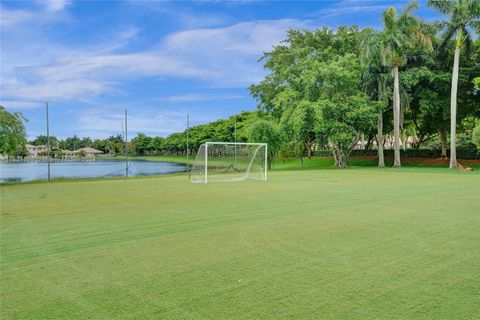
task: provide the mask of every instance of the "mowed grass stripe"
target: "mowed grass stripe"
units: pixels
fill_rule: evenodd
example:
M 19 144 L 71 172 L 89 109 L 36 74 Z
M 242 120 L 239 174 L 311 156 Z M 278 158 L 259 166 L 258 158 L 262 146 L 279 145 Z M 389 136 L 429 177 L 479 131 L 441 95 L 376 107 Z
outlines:
M 75 247 L 61 249 L 52 251 L 51 253 L 62 252 L 70 250 L 108 243 L 112 242 L 125 241 L 160 235 L 186 231 L 198 228 L 211 227 L 225 224 L 225 222 L 221 220 L 223 217 L 216 215 L 214 219 L 218 220 L 212 224 L 209 220 L 211 218 L 203 218 L 197 221 L 190 219 L 185 228 L 177 223 L 172 225 L 158 225 L 148 226 L 148 220 L 136 225 L 128 224 L 124 226 L 124 230 L 116 228 L 109 230 L 102 227 L 102 231 L 95 230 L 88 232 L 89 231 L 78 230 L 79 234 L 79 239 L 77 239 L 70 234 L 68 229 L 66 232 L 70 239 L 68 240 L 87 240 L 91 239 L 91 234 L 98 233 L 95 242 L 87 242 Z M 231 219 L 226 223 L 235 223 L 246 220 L 257 219 L 260 217 L 251 215 L 254 211 L 250 210 L 248 215 L 242 214 L 239 218 L 232 220 L 230 215 L 225 217 Z M 120 239 L 111 238 L 111 235 L 118 235 Z M 364 200 L 375 201 L 375 199 L 361 199 Z M 263 211 L 272 211 L 268 209 L 262 208 Z M 316 203 L 311 203 L 310 206 L 316 206 Z M 35 229 L 28 233 L 35 233 Z M 55 236 L 61 232 L 56 231 Z M 57 240 L 65 240 L 62 238 Z M 62 241 L 58 243 L 63 243 Z
M 42 233 L 43 229 L 32 221 L 28 219 L 21 220 L 21 228 L 31 235 L 43 238 L 43 242 L 37 241 L 33 243 L 34 247 L 25 246 L 20 242 L 20 249 L 10 248 L 13 256 L 17 255 L 17 259 L 26 259 L 33 256 L 41 256 L 116 242 L 127 241 L 204 228 L 214 227 L 232 223 L 269 218 L 280 214 L 275 206 L 258 207 L 258 201 L 254 200 L 243 204 L 240 211 L 230 211 L 224 215 L 216 214 L 212 216 L 206 212 L 201 211 L 198 218 L 188 216 L 186 221 L 179 220 L 178 214 L 184 215 L 192 211 L 192 207 L 182 213 L 176 208 L 170 209 L 175 211 L 175 215 L 162 215 L 160 209 L 158 215 L 140 215 L 141 221 L 136 216 L 139 207 L 122 205 L 118 208 L 130 209 L 130 220 L 122 221 L 123 226 L 112 223 L 108 220 L 104 221 L 93 220 L 91 225 L 81 221 L 79 226 L 73 226 L 69 229 L 59 230 L 54 228 L 54 232 L 48 229 Z M 322 190 L 323 194 L 302 205 L 302 209 L 306 210 L 313 206 L 321 211 L 327 211 L 331 206 L 346 205 L 338 202 L 338 195 L 332 194 L 327 190 Z M 295 198 L 287 195 L 287 199 L 275 199 L 277 203 L 280 201 L 289 203 L 281 208 L 289 214 L 300 214 L 292 210 L 299 205 Z M 357 201 L 366 202 L 373 202 L 378 201 L 376 196 L 366 198 L 363 193 L 357 191 L 352 195 L 347 197 L 353 201 L 351 205 L 356 206 Z M 158 202 L 154 202 L 153 208 L 143 204 L 142 210 L 155 211 Z M 203 211 L 223 212 L 211 205 Z M 101 229 L 90 229 L 95 222 L 100 222 Z M 38 251 L 34 250 L 39 246 L 43 248 L 47 246 L 48 250 Z M 5 258 L 2 262 L 7 263 L 16 259 Z M 409 194 L 408 197 L 419 197 L 423 194 Z M 236 199 L 229 199 L 227 195 L 225 200 L 234 203 Z M 95 210 L 93 206 L 89 208 L 84 206 L 86 211 Z M 162 199 L 162 206 L 168 207 L 169 203 L 165 203 Z M 170 223 L 165 222 L 164 217 L 170 218 Z M 261 187 L 256 196 L 261 197 Z M 283 190 L 273 190 L 275 195 Z M 193 199 L 189 201 L 202 201 L 199 199 Z M 116 194 L 115 189 L 108 191 Z M 63 246 L 56 248 L 55 243 Z M 192 186 L 197 189 L 203 186 Z M 48 221 L 50 227 L 55 226 Z M 15 231 L 14 237 L 19 237 Z M 123 198 L 129 195 L 124 193 Z M 318 193 L 313 188 L 313 193 Z
M 185 319 L 247 319 L 390 318 L 472 318 L 479 310 L 478 283 L 480 210 L 478 201 L 480 181 L 476 175 L 452 175 L 356 170 L 327 170 L 323 171 L 273 173 L 269 183 L 243 183 L 190 186 L 181 177 L 138 180 L 110 185 L 110 181 L 78 183 L 96 191 L 86 197 L 91 203 L 82 214 L 71 202 L 83 188 L 74 184 L 58 183 L 48 185 L 47 201 L 58 186 L 63 195 L 50 205 L 51 211 L 45 217 L 31 208 L 18 214 L 17 220 L 27 219 L 30 224 L 15 223 L 13 217 L 2 221 L 2 262 L 6 246 L 11 257 L 20 257 L 25 247 L 30 247 L 32 255 L 2 264 L 2 317 L 17 319 L 57 318 L 138 319 L 172 318 Z M 13 199 L 20 193 L 34 195 L 44 186 L 33 185 L 9 186 L 2 189 L 2 209 L 20 207 Z M 102 204 L 97 212 L 90 212 L 95 203 L 110 194 L 130 196 L 128 203 L 113 203 L 110 211 Z M 34 252 L 51 249 L 68 248 L 64 252 L 39 256 Z M 192 194 L 192 198 L 180 197 L 179 189 Z M 96 240 L 103 243 L 78 249 L 78 244 L 93 244 Z M 38 232 L 30 237 L 22 228 Z M 164 194 L 169 200 L 164 202 L 157 194 Z M 82 237 L 82 232 L 88 232 L 88 237 Z M 64 213 L 57 216 L 57 208 Z M 171 231 L 163 235 L 162 229 Z

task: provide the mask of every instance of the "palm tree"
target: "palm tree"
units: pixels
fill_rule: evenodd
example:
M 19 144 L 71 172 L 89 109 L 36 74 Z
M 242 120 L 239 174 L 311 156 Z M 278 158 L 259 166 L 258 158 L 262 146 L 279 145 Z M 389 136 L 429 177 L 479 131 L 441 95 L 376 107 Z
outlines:
M 392 70 L 394 81 L 393 91 L 394 133 L 394 147 L 395 151 L 394 166 L 397 168 L 401 166 L 400 159 L 400 98 L 399 75 L 399 67 L 406 65 L 408 53 L 415 47 L 420 45 L 432 50 L 431 38 L 425 30 L 425 27 L 422 21 L 413 15 L 413 10 L 418 9 L 418 5 L 415 1 L 407 4 L 402 13 L 398 15 L 395 7 L 391 7 L 384 11 L 382 15 L 384 26 L 382 41 L 383 63 L 389 66 Z
M 383 168 L 385 167 L 383 146 L 384 148 L 383 119 L 383 114 L 386 108 L 388 102 L 387 91 L 387 83 L 389 80 L 388 68 L 382 63 L 382 58 L 385 54 L 382 50 L 381 44 L 383 40 L 383 34 L 375 32 L 366 36 L 361 45 L 361 60 L 364 67 L 362 76 L 363 78 L 365 91 L 372 97 L 376 97 L 379 103 L 377 123 L 377 135 L 376 135 L 378 150 L 378 167 Z
M 457 95 L 459 68 L 460 53 L 463 46 L 469 53 L 472 46 L 472 34 L 470 28 L 476 29 L 480 33 L 480 0 L 429 0 L 428 3 L 429 6 L 436 9 L 443 14 L 449 16 L 449 21 L 443 21 L 441 25 L 445 30 L 442 37 L 442 42 L 440 47 L 443 48 L 456 36 L 455 46 L 454 63 L 452 73 L 451 100 L 451 132 L 450 163 L 449 167 L 453 169 L 457 168 L 456 149 L 456 125 L 457 103 Z

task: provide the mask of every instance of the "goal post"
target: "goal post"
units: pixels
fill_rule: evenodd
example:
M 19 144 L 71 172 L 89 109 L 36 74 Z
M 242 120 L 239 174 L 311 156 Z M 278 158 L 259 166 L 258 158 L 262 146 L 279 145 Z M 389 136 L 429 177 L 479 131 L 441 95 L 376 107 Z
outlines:
M 190 181 L 194 183 L 203 183 L 223 181 L 241 181 L 249 179 L 256 180 L 267 180 L 267 143 L 241 143 L 219 142 L 206 142 L 200 146 L 197 155 L 190 172 Z

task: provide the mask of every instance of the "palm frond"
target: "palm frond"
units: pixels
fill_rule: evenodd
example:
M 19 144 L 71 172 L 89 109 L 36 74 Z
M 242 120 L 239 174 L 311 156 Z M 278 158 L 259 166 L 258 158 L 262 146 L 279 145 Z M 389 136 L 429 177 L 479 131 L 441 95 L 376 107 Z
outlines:
M 395 7 L 390 7 L 384 11 L 382 15 L 382 19 L 384 24 L 384 28 L 386 32 L 394 32 L 396 28 L 396 16 L 397 16 Z
M 477 21 L 472 21 L 470 22 L 470 26 L 474 29 L 476 33 L 480 35 L 480 20 L 475 20 Z
M 363 64 L 367 64 L 372 60 L 374 56 L 376 51 L 378 51 L 379 43 L 378 39 L 378 35 L 377 33 L 373 33 L 368 35 L 363 38 L 360 44 L 361 51 L 360 54 L 360 59 Z
M 465 47 L 465 51 L 467 56 L 470 56 L 473 52 L 473 42 L 472 38 L 471 33 L 466 30 L 463 32 L 462 41 Z
M 472 15 L 473 19 L 479 19 L 480 17 L 480 1 L 476 0 L 468 0 L 467 3 L 468 12 Z
M 418 10 L 418 3 L 414 0 L 412 1 L 406 5 L 402 12 L 402 15 L 412 15 L 414 10 Z
M 449 0 L 428 0 L 428 6 L 437 10 L 441 13 L 447 15 L 451 13 L 455 4 L 453 1 Z
M 432 43 L 432 37 L 421 28 L 413 28 L 411 32 L 415 37 L 418 43 L 420 43 L 422 47 L 423 47 L 430 51 L 433 50 Z
M 443 30 L 449 27 L 450 23 L 447 21 L 443 20 L 438 22 L 438 26 L 439 26 L 441 30 Z
M 443 50 L 454 37 L 459 29 L 452 25 L 449 25 L 445 31 L 442 35 L 442 40 L 439 46 L 439 50 Z

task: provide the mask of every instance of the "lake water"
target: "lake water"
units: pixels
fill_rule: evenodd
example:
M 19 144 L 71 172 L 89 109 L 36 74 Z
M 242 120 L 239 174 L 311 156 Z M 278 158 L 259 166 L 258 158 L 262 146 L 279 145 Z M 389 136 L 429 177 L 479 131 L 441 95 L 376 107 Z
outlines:
M 87 162 L 76 161 L 54 162 L 51 163 L 51 178 L 91 178 L 104 177 L 125 176 L 125 162 L 120 160 L 119 161 L 111 160 L 99 160 Z M 0 162 L 0 183 L 10 181 L 27 181 L 47 179 L 47 162 L 43 161 L 38 161 L 34 162 Z M 129 161 L 129 176 L 146 175 L 154 175 L 181 172 L 186 170 L 186 165 L 182 164 L 166 162 L 142 161 Z

